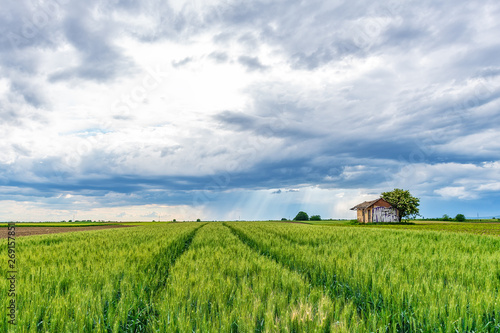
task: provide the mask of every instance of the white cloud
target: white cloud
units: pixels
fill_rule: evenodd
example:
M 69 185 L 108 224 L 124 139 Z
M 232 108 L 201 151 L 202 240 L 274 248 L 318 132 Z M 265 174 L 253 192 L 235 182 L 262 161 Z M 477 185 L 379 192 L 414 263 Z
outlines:
M 448 198 L 469 199 L 473 199 L 477 198 L 477 195 L 466 190 L 466 188 L 462 186 L 458 187 L 446 187 L 438 189 L 437 188 L 434 192 L 444 197 L 444 198 Z
M 178 221 L 194 221 L 198 218 L 202 219 L 207 214 L 203 209 L 186 206 L 152 205 L 128 206 L 99 208 L 81 209 L 76 203 L 73 207 L 66 209 L 55 209 L 49 206 L 45 206 L 28 202 L 8 201 L 4 201 L 0 210 L 0 221 L 41 221 L 86 220 L 135 221 L 149 221 L 153 220 L 170 221 L 174 219 Z M 19 214 L 22 210 L 23 214 Z
M 498 194 L 498 162 L 500 107 L 498 44 L 498 3 L 475 7 L 466 2 L 414 3 L 351 3 L 315 1 L 241 2 L 217 1 L 172 2 L 147 1 L 106 4 L 96 1 L 63 3 L 49 10 L 21 2 L 9 2 L 0 14 L 0 141 L 0 196 L 18 191 L 17 201 L 49 196 L 53 208 L 62 203 L 54 199 L 64 191 L 63 197 L 84 207 L 108 205 L 113 197 L 119 205 L 128 207 L 158 199 L 156 190 L 180 205 L 193 200 L 186 191 L 203 191 L 216 177 L 231 179 L 220 191 L 243 191 L 241 196 L 252 196 L 252 211 L 261 216 L 276 211 L 271 202 L 285 210 L 292 205 L 274 202 L 295 195 L 327 214 L 340 215 L 364 193 L 375 193 L 395 187 L 405 187 L 424 195 L 469 199 Z M 50 17 L 27 37 L 25 24 L 44 11 Z M 267 189 L 301 188 L 300 193 L 286 192 L 269 198 Z M 11 45 L 11 32 L 20 36 L 19 44 Z M 147 215 L 156 210 L 151 209 L 127 216 Z M 221 211 L 212 211 L 213 216 L 223 216 Z M 328 200 L 336 200 L 335 209 Z
M 480 191 L 500 191 L 500 182 L 493 182 L 486 184 L 482 184 L 477 188 L 479 192 Z
M 459 137 L 437 148 L 439 152 L 455 153 L 460 156 L 491 156 L 496 154 L 500 149 L 500 130 L 494 129 L 489 129 L 481 132 Z

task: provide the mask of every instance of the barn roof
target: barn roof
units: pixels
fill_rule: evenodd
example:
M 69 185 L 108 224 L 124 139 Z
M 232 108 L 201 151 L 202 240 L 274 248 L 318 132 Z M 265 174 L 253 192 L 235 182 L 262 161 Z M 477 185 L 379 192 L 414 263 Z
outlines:
M 382 200 L 386 202 L 388 202 L 382 198 L 380 198 L 370 201 L 366 201 L 357 205 L 350 209 L 352 210 L 365 209 L 370 207 L 379 201 Z

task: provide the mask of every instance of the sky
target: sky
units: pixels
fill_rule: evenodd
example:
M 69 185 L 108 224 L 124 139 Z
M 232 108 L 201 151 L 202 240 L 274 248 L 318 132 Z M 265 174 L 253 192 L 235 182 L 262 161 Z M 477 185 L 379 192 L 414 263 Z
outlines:
M 137 221 L 164 220 L 249 220 L 293 218 L 299 210 L 326 218 L 355 218 L 352 206 L 398 187 L 420 198 L 420 213 L 425 217 L 462 214 L 470 217 L 500 216 L 500 5 L 499 1 L 315 1 L 264 1 L 200 0 L 190 1 L 130 0 L 98 1 L 48 0 L 3 1 L 0 10 L 0 221 L 56 221 L 74 219 Z

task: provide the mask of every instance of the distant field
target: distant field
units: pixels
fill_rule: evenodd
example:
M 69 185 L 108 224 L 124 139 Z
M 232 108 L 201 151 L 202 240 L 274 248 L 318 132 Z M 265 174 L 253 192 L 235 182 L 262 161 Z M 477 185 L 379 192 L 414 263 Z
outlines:
M 15 227 L 79 227 L 98 226 L 121 225 L 145 225 L 164 224 L 169 222 L 17 222 Z M 7 227 L 9 223 L 5 222 L 0 223 L 0 227 Z
M 427 230 L 451 232 L 465 233 L 485 235 L 491 235 L 500 236 L 500 223 L 496 222 L 484 222 L 480 223 L 468 222 L 439 222 L 441 221 L 433 222 L 422 222 L 418 221 L 413 225 L 375 225 L 357 226 L 363 228 L 373 227 L 378 228 L 398 229 L 417 230 Z
M 339 226 L 361 228 L 401 229 L 410 230 L 427 230 L 464 233 L 500 236 L 500 221 L 496 220 L 484 220 L 478 221 L 472 220 L 465 222 L 454 222 L 432 221 L 422 221 L 416 220 L 410 221 L 412 224 L 382 224 L 372 223 L 353 225 L 348 221 L 318 221 L 314 222 L 308 221 L 307 224 L 329 226 Z
M 137 227 L 134 225 L 111 225 L 85 226 L 79 226 L 75 227 L 67 226 L 63 227 L 51 226 L 47 227 L 35 226 L 36 227 L 25 226 L 20 228 L 16 228 L 15 233 L 16 237 L 27 237 L 31 236 L 57 233 L 78 232 L 93 230 L 101 230 L 118 228 Z M 0 238 L 8 238 L 8 228 L 2 228 L 0 234 Z
M 34 223 L 30 222 L 29 223 L 25 222 L 20 222 L 22 223 L 16 223 L 16 227 L 78 227 L 97 226 L 116 225 L 120 225 L 120 223 L 102 223 L 98 222 L 94 223 L 83 223 L 61 222 L 38 222 Z M 0 227 L 7 227 L 9 223 L 0 223 Z
M 17 239 L 17 332 L 335 332 L 500 332 L 500 238 L 463 233 L 428 231 L 419 223 L 414 230 L 406 230 L 406 226 L 374 227 L 340 225 L 318 226 L 303 224 L 268 222 L 226 222 L 194 223 L 159 223 L 135 227 L 24 237 Z M 7 295 L 8 281 L 0 278 L 0 294 Z M 0 331 L 8 332 L 7 317 L 3 316 L 0 322 Z M 8 304 L 8 297 L 2 297 L 1 306 L 5 309 Z M 6 266 L 1 265 L 3 277 L 7 275 Z

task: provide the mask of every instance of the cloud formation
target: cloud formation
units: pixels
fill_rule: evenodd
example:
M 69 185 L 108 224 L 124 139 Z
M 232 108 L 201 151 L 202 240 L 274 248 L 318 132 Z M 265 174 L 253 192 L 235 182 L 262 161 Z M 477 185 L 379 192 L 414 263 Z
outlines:
M 343 208 L 393 187 L 406 187 L 422 198 L 424 215 L 440 216 L 445 209 L 467 208 L 466 215 L 479 210 L 493 214 L 490 204 L 500 196 L 499 139 L 500 103 L 499 4 L 491 0 L 478 5 L 463 1 L 425 2 L 263 1 L 153 1 L 105 3 L 94 1 L 43 0 L 28 2 L 5 2 L 0 13 L 0 193 L 3 208 L 13 201 L 39 208 L 48 216 L 60 216 L 48 212 L 116 208 L 108 219 L 150 218 L 159 211 L 146 205 L 190 208 L 210 219 L 234 218 L 246 213 L 246 218 L 280 218 L 311 206 L 323 217 L 350 217 L 351 212 Z M 0 220 L 23 219 L 21 210 L 0 209 Z

